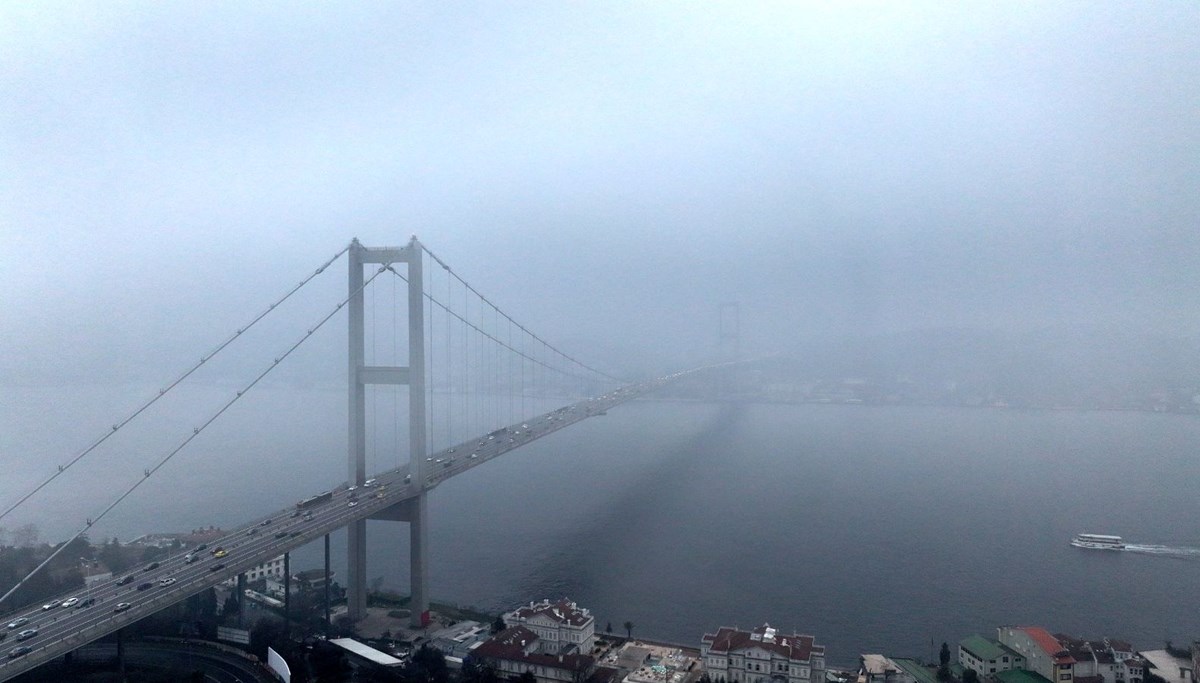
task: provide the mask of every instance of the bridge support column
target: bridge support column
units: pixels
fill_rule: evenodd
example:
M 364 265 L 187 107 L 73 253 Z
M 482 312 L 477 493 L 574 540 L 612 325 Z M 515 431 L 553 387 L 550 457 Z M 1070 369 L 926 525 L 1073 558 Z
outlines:
M 330 534 L 324 535 L 324 570 L 325 574 L 324 587 L 324 605 L 325 619 L 324 634 L 328 638 L 331 626 L 330 605 Z
M 426 508 L 427 494 L 423 493 L 411 501 L 409 526 L 410 548 L 410 627 L 425 627 L 425 616 L 429 609 L 428 583 L 427 522 Z
M 236 586 L 238 613 L 238 628 L 244 629 L 246 621 L 246 611 L 247 605 L 245 597 L 245 574 L 240 572 L 237 576 Z
M 290 585 L 290 554 L 285 552 L 283 561 L 284 577 L 284 641 L 290 641 L 290 598 L 291 594 Z
M 423 288 L 423 249 L 414 236 L 404 248 L 366 248 L 354 239 L 348 253 L 349 270 L 348 331 L 349 425 L 348 462 L 349 482 L 354 485 L 362 485 L 366 475 L 366 384 L 408 385 L 410 446 L 409 451 L 409 472 L 414 486 L 423 491 L 425 487 L 424 464 L 427 446 L 426 427 L 425 294 Z M 408 367 L 365 366 L 365 325 L 363 288 L 365 264 L 407 264 Z M 366 616 L 366 519 L 348 524 L 347 600 L 349 620 L 356 621 Z M 418 496 L 410 526 L 413 624 L 420 622 L 428 609 L 427 580 L 425 495 Z

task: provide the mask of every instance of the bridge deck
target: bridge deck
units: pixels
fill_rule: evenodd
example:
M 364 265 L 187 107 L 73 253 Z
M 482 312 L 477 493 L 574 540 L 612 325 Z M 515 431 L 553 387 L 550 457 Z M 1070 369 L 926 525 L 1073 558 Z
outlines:
M 353 487 L 343 484 L 334 489 L 330 499 L 303 509 L 289 508 L 249 521 L 195 554 L 189 563 L 185 551 L 161 561 L 154 569 L 137 568 L 87 589 L 60 595 L 42 605 L 29 606 L 3 617 L 0 628 L 21 618 L 28 621 L 10 630 L 0 667 L 0 681 L 5 681 L 245 571 L 355 521 L 385 514 L 438 484 L 534 440 L 654 390 L 685 373 L 622 387 L 606 395 L 577 402 L 432 454 L 427 459 L 424 487 L 411 483 L 408 464 L 376 475 L 372 486 Z M 59 605 L 73 596 L 96 601 L 89 607 L 64 608 Z M 36 634 L 18 643 L 19 632 L 33 628 Z M 13 657 L 15 649 L 24 645 L 32 651 Z M 217 558 L 212 552 L 221 547 L 229 554 Z M 119 603 L 131 603 L 127 609 L 114 611 Z M 163 586 L 162 580 L 174 579 Z

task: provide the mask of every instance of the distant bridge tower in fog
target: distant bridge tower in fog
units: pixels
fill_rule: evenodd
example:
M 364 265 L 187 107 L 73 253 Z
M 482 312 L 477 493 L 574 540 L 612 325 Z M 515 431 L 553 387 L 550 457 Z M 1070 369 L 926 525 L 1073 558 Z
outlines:
M 738 360 L 740 356 L 740 304 L 736 302 L 721 302 L 718 306 L 718 362 L 729 362 Z

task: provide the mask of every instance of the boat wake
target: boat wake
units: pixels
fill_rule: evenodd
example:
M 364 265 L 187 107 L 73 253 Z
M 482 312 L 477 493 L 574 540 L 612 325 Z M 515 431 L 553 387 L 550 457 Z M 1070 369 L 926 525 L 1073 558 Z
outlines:
M 1171 557 L 1182 559 L 1200 560 L 1200 548 L 1184 546 L 1177 546 L 1146 544 L 1131 544 L 1127 543 L 1124 548 L 1125 552 L 1130 552 Z

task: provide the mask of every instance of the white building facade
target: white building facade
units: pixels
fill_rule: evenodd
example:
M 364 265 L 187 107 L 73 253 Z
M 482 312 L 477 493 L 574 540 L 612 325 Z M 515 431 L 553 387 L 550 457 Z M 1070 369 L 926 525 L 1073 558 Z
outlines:
M 523 626 L 537 636 L 537 652 L 549 654 L 590 653 L 595 644 L 595 619 L 586 608 L 580 608 L 575 603 L 565 598 L 556 602 L 545 600 L 519 608 L 503 615 L 505 626 Z
M 815 644 L 813 636 L 796 634 L 781 635 L 767 623 L 752 631 L 742 631 L 735 628 L 721 627 L 716 634 L 704 634 L 701 644 L 701 660 L 703 668 L 713 680 L 730 683 L 825 683 L 825 647 Z

